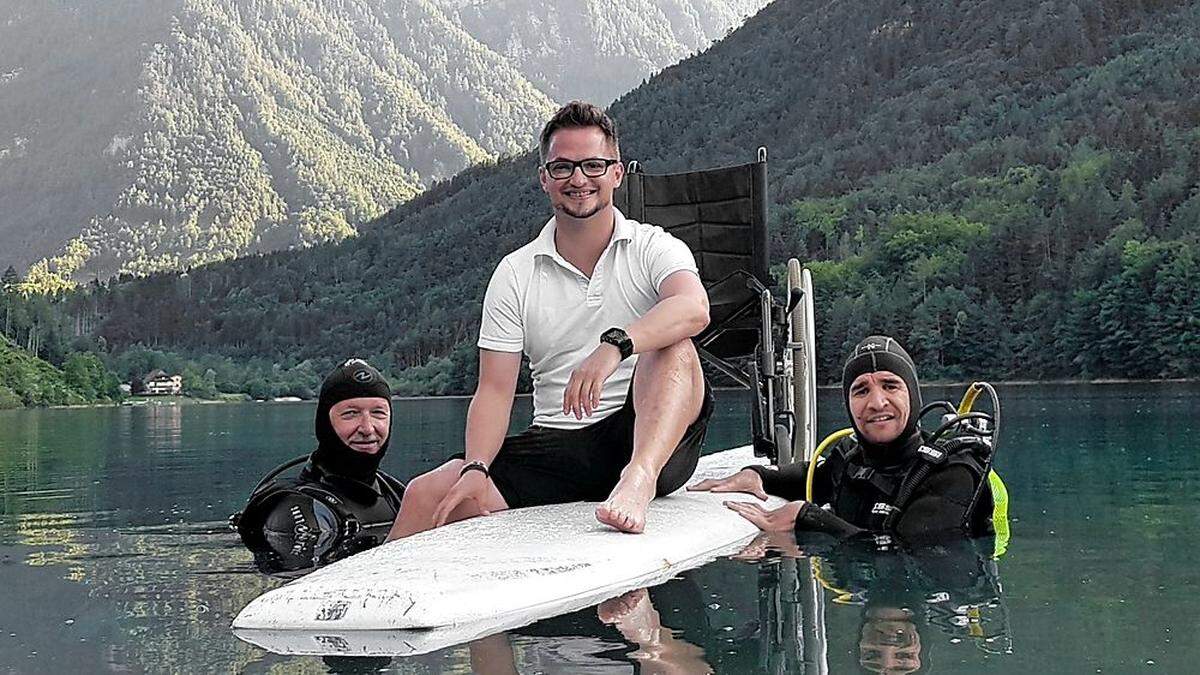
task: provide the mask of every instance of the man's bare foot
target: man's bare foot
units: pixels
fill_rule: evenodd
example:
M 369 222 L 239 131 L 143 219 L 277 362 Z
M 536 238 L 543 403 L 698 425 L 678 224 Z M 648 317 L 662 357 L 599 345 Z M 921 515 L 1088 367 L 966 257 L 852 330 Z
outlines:
M 630 465 L 622 471 L 620 480 L 607 499 L 596 510 L 596 517 L 602 523 L 621 531 L 629 533 L 641 533 L 645 526 L 645 514 L 648 504 L 655 495 L 656 485 L 656 477 L 643 469 Z
M 623 619 L 637 608 L 639 604 L 648 599 L 648 591 L 644 588 L 627 592 L 620 596 L 606 600 L 597 606 L 598 617 L 604 624 L 614 624 Z
M 637 645 L 638 650 L 628 655 L 641 663 L 640 671 L 646 675 L 677 675 L 699 673 L 713 673 L 712 668 L 703 660 L 704 652 L 701 648 L 677 638 L 669 628 L 662 625 L 660 614 L 651 601 L 647 589 L 643 588 L 606 601 L 597 607 L 598 617 L 604 623 L 614 625 L 626 640 Z
M 650 644 L 656 644 L 660 641 L 662 628 L 658 614 L 649 598 L 647 589 L 641 588 L 627 593 L 621 596 L 606 601 L 597 607 L 598 616 L 603 623 L 614 625 L 626 639 L 645 647 Z

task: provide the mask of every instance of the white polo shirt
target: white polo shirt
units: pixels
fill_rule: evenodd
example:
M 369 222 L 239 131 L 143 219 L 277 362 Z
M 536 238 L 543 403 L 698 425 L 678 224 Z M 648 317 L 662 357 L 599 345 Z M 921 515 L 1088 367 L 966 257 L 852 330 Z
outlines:
M 687 246 L 661 228 L 628 220 L 615 208 L 614 232 L 590 279 L 557 252 L 554 241 L 555 221 L 552 217 L 535 240 L 506 256 L 495 269 L 485 294 L 478 347 L 494 351 L 526 353 L 530 361 L 534 390 L 534 425 L 566 429 L 579 428 L 595 423 L 619 409 L 626 398 L 637 356 L 624 360 L 604 385 L 599 406 L 592 416 L 579 419 L 562 413 L 563 393 L 572 372 L 599 344 L 599 336 L 610 327 L 626 328 L 657 304 L 660 285 L 667 276 L 682 269 L 697 273 L 696 261 Z

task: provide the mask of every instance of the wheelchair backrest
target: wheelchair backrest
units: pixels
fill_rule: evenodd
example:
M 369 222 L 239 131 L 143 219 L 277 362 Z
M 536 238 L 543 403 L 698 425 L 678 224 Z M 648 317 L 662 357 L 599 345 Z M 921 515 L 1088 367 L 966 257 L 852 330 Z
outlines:
M 642 172 L 637 162 L 631 162 L 623 184 L 614 194 L 614 205 L 628 217 L 638 221 L 660 226 L 687 244 L 695 256 L 701 280 L 709 292 L 711 326 L 696 339 L 711 353 L 723 357 L 751 355 L 758 343 L 759 314 L 753 311 L 758 302 L 758 295 L 747 283 L 746 275 L 752 276 L 765 288 L 774 286 L 770 276 L 767 225 L 767 160 L 765 148 L 759 148 L 757 161 L 741 165 L 670 174 L 650 174 Z

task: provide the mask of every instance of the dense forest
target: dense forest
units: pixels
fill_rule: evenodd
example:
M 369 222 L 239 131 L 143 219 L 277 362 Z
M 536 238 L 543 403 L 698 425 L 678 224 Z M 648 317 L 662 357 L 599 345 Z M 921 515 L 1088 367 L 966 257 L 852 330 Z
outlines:
M 16 285 L 18 279 L 14 269 L 8 268 L 0 282 L 0 409 L 29 406 L 63 405 L 113 401 L 121 396 L 118 378 L 104 363 L 105 355 L 99 344 L 88 337 L 69 337 L 76 333 L 76 327 L 65 325 L 68 313 L 51 298 L 37 295 L 27 296 L 17 292 Z
M 1200 9 L 1187 3 L 1088 2 L 862 3 L 778 0 L 708 52 L 669 69 L 614 104 L 626 159 L 640 158 L 651 172 L 750 160 L 757 145 L 770 146 L 774 262 L 796 255 L 814 269 L 817 286 L 819 375 L 824 382 L 836 379 L 845 349 L 867 332 L 890 332 L 908 345 L 928 378 L 1193 377 L 1200 374 L 1200 94 L 1193 85 L 1200 71 Z M 353 240 L 309 250 L 266 255 L 138 280 L 117 280 L 59 302 L 92 326 L 115 359 L 130 350 L 212 371 L 214 358 L 261 369 L 264 384 L 278 394 L 304 374 L 321 372 L 338 359 L 357 354 L 378 362 L 405 393 L 461 393 L 473 385 L 479 300 L 490 271 L 501 256 L 531 238 L 549 213 L 534 180 L 535 158 L 526 155 L 467 170 L 386 215 Z

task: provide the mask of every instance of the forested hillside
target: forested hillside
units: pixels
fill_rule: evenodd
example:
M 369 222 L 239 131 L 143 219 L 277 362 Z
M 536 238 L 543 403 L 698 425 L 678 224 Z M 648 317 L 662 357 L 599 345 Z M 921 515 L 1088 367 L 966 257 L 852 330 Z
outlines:
M 33 406 L 66 405 L 114 401 L 120 396 L 117 378 L 107 370 L 100 358 L 91 353 L 72 354 L 61 369 L 33 356 L 0 334 L 0 409 Z
M 58 246 L 61 255 L 34 270 L 89 278 L 119 271 L 143 272 L 194 265 L 248 252 L 340 240 L 356 226 L 417 194 L 427 183 L 450 176 L 474 163 L 525 150 L 553 103 L 505 60 L 475 40 L 426 0 L 352 0 L 336 3 L 224 0 L 181 0 L 150 3 L 116 0 L 110 2 L 4 3 L 0 40 L 3 76 L 0 87 L 0 191 L 6 197 L 0 232 L 12 261 L 29 260 Z
M 765 6 L 768 0 L 625 0 L 617 3 L 604 0 L 437 0 L 470 34 L 513 63 L 530 80 L 557 101 L 583 99 L 605 105 L 640 84 L 650 74 L 706 48 Z
M 651 73 L 706 45 L 743 19 L 766 0 L 642 0 L 614 3 L 427 0 L 154 0 L 32 2 L 0 0 L 0 196 L 0 265 L 29 269 L 27 286 L 45 292 L 119 272 L 176 270 L 248 253 L 337 241 L 432 184 L 474 164 L 526 151 L 559 94 L 612 100 Z
M 1200 376 L 1200 196 L 1196 193 L 1200 166 L 1200 8 L 1184 3 L 986 1 L 973 3 L 829 2 L 778 0 L 713 49 L 663 73 L 612 106 L 625 137 L 625 158 L 639 158 L 653 171 L 749 160 L 760 143 L 771 149 L 772 234 L 777 263 L 796 255 L 816 268 L 820 374 L 835 380 L 845 348 L 869 331 L 888 331 L 909 345 L 928 377 L 1149 377 Z M 273 358 L 280 369 L 357 354 L 376 359 L 410 391 L 463 392 L 472 382 L 478 305 L 488 275 L 499 258 L 531 237 L 547 215 L 530 156 L 470 170 L 389 214 L 363 236 L 335 247 L 263 257 L 99 289 L 89 303 L 111 348 L 142 343 L 181 353 Z

